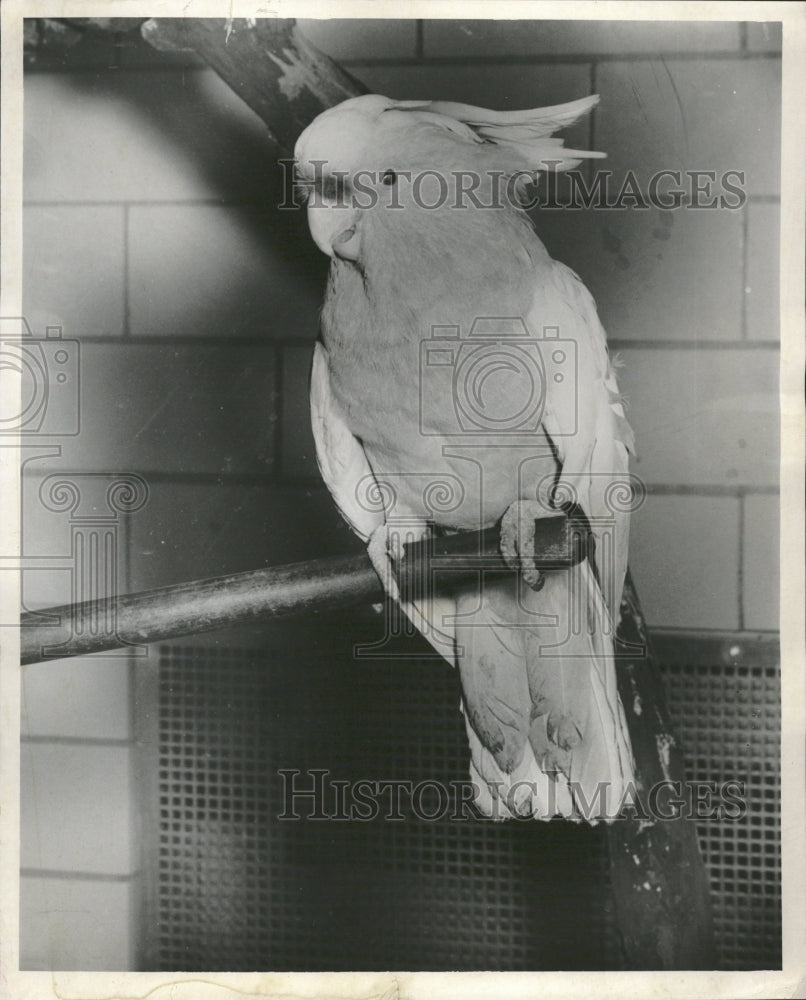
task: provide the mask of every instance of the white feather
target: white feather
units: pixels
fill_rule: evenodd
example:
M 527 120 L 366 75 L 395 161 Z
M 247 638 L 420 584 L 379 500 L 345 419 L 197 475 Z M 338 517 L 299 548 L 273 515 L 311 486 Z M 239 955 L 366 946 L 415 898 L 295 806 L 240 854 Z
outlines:
M 326 348 L 321 342 L 317 342 L 313 354 L 310 397 L 312 425 L 318 465 L 324 481 L 335 501 L 340 512 L 355 533 L 366 542 L 374 530 L 385 521 L 383 512 L 360 502 L 359 486 L 373 476 L 372 471 L 362 445 L 349 429 L 337 401 L 332 395 Z
M 337 400 L 332 393 L 326 347 L 317 341 L 313 355 L 310 396 L 312 425 L 318 465 L 324 481 L 342 515 L 354 532 L 366 542 L 375 530 L 386 522 L 383 510 L 361 502 L 361 497 L 367 495 L 366 484 L 374 480 L 374 473 L 361 442 L 350 431 Z M 420 602 L 401 602 L 401 608 L 415 627 L 425 636 L 438 653 L 455 667 L 455 601 L 448 597 L 431 595 Z

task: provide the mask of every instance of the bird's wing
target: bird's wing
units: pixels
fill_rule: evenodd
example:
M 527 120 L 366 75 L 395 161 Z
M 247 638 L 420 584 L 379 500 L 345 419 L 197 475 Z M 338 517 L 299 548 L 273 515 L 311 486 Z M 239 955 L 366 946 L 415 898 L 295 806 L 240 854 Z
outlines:
M 628 452 L 634 447 L 593 300 L 576 274 L 562 265 L 549 260 L 537 271 L 535 293 L 525 321 L 540 348 L 546 388 L 542 425 L 553 446 L 559 469 L 539 482 L 522 483 L 544 503 L 553 489 L 556 506 L 571 501 L 583 509 L 596 539 L 596 575 L 587 560 L 565 571 L 548 571 L 538 592 L 521 585 L 514 594 L 512 581 L 487 582 L 482 591 L 458 594 L 456 642 L 474 777 L 481 778 L 478 806 L 492 815 L 520 814 L 546 818 L 555 813 L 573 817 L 576 809 L 604 794 L 587 818 L 613 818 L 634 772 L 629 737 L 617 687 L 613 645 L 613 622 L 617 620 L 627 556 L 629 504 L 619 505 L 613 484 L 628 485 Z
M 382 507 L 361 502 L 361 497 L 372 495 L 368 485 L 374 481 L 372 470 L 361 442 L 353 435 L 347 424 L 339 404 L 332 394 L 326 347 L 317 341 L 313 355 L 310 396 L 312 425 L 318 465 L 323 478 L 340 512 L 355 533 L 366 542 L 377 527 L 383 524 L 385 519 Z
M 312 425 L 318 463 L 323 479 L 339 510 L 354 532 L 366 542 L 377 528 L 385 523 L 385 512 L 382 503 L 374 504 L 367 502 L 373 495 L 372 485 L 377 482 L 362 444 L 349 428 L 339 404 L 332 394 L 326 347 L 319 341 L 315 346 L 312 365 L 310 394 Z M 455 601 L 450 597 L 433 594 L 417 602 L 401 601 L 401 608 L 409 619 L 442 657 L 455 667 Z
M 556 450 L 562 468 L 556 487 L 556 499 L 577 502 L 590 520 L 597 545 L 596 563 L 604 595 L 613 618 L 616 622 L 626 569 L 630 511 L 633 505 L 632 482 L 629 476 L 629 454 L 634 452 L 634 436 L 626 418 L 623 399 L 619 393 L 614 368 L 608 354 L 605 332 L 600 322 L 594 300 L 577 275 L 565 265 L 552 261 L 549 267 L 542 269 L 527 323 L 539 338 L 546 371 L 546 403 L 542 423 Z

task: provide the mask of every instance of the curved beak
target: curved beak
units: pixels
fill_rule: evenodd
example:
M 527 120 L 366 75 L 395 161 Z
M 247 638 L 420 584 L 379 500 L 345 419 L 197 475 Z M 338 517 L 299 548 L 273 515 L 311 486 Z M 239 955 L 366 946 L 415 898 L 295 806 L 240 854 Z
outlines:
M 308 222 L 311 234 L 316 244 L 325 254 L 349 260 L 355 260 L 359 257 L 361 249 L 361 239 L 359 231 L 359 213 L 357 209 L 346 205 L 317 203 L 308 205 Z

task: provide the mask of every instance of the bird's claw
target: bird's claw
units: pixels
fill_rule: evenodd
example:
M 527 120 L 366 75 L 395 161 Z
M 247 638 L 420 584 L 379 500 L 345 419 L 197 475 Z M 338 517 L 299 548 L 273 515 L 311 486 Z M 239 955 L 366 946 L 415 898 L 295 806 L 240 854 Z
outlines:
M 394 567 L 394 561 L 400 558 L 402 548 L 399 544 L 399 536 L 390 534 L 388 526 L 385 522 L 376 528 L 372 533 L 368 541 L 367 552 L 374 568 L 381 581 L 387 596 L 400 603 L 400 592 Z
M 413 517 L 399 523 L 386 522 L 375 529 L 368 540 L 368 554 L 373 566 L 381 581 L 388 596 L 399 603 L 402 601 L 396 569 L 402 562 L 405 557 L 404 545 L 419 541 L 428 535 L 429 527 L 426 521 Z M 408 595 L 405 600 L 412 600 Z
M 546 507 L 537 501 L 519 500 L 510 505 L 505 512 L 501 521 L 500 540 L 500 550 L 505 563 L 510 568 L 519 572 L 525 583 L 535 591 L 541 590 L 545 582 L 545 576 L 536 566 L 534 553 L 535 541 L 535 519 L 547 516 Z

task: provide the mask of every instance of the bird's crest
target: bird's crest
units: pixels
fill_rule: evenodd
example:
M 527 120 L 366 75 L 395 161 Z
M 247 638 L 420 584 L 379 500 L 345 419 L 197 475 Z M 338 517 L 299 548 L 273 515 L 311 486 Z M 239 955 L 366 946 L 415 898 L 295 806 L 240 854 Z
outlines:
M 532 171 L 567 170 L 579 164 L 581 160 L 604 157 L 605 153 L 565 148 L 563 139 L 554 137 L 554 133 L 570 126 L 592 110 L 600 101 L 596 94 L 572 102 L 541 108 L 501 111 L 456 102 L 411 100 L 399 101 L 373 94 L 350 99 L 323 113 L 305 130 L 297 144 L 296 158 L 303 161 L 328 152 L 332 161 L 343 156 L 345 163 L 351 162 L 357 146 L 362 149 L 375 144 L 386 126 L 407 127 L 416 124 L 426 124 L 438 127 L 468 142 L 498 146 L 515 154 L 518 161 Z
M 583 159 L 605 157 L 604 153 L 584 150 L 566 149 L 563 140 L 552 136 L 555 132 L 569 127 L 594 108 L 600 102 L 597 94 L 576 101 L 548 107 L 508 111 L 498 111 L 461 103 L 436 101 L 424 105 L 413 102 L 400 102 L 399 106 L 408 105 L 415 114 L 418 107 L 427 114 L 463 124 L 478 142 L 485 142 L 509 148 L 517 152 L 534 170 L 555 169 L 565 170 L 575 166 Z

